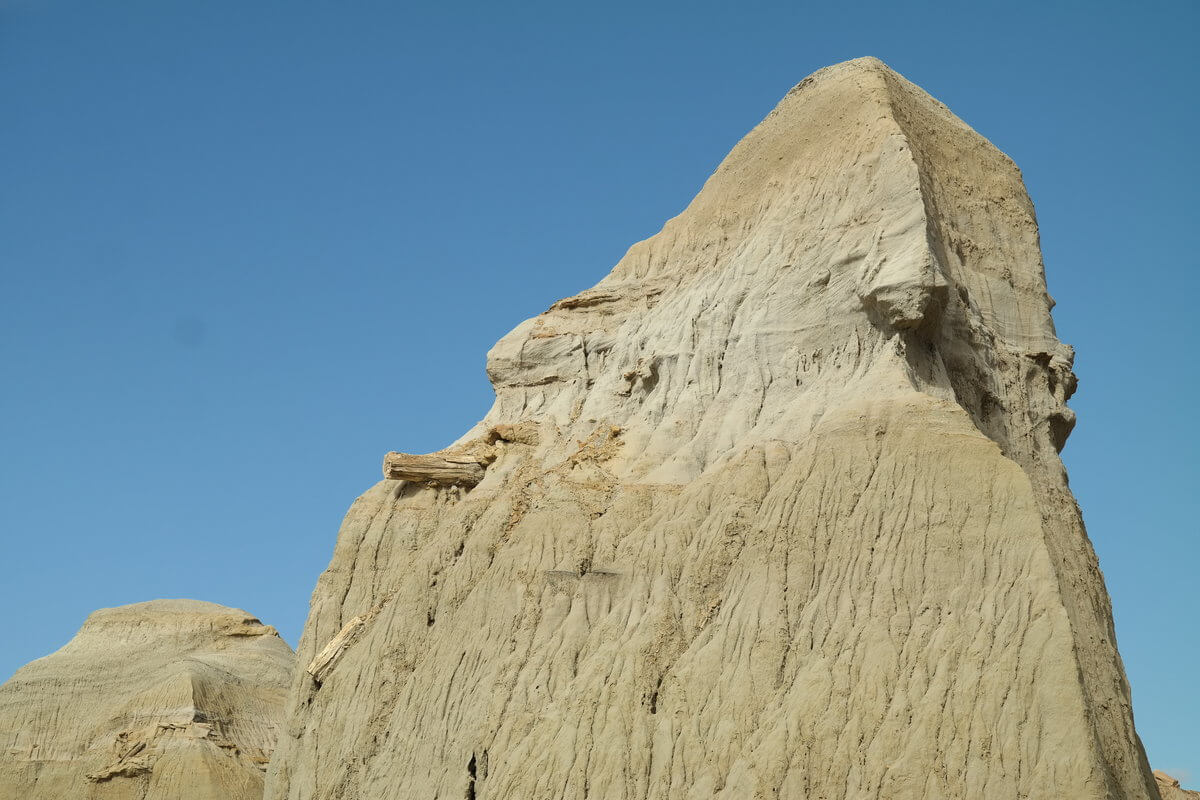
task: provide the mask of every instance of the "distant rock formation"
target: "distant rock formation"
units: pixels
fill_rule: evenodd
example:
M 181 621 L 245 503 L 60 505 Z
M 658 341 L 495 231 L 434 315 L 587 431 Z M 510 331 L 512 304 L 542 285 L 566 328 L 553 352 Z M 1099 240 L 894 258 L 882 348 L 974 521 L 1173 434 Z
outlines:
M 1015 164 L 938 102 L 873 58 L 824 69 L 803 81 L 732 151 L 686 210 L 628 253 L 598 285 L 517 326 L 487 356 L 497 401 L 485 419 L 442 454 L 388 457 L 389 476 L 353 503 L 313 598 L 291 695 L 289 728 L 269 769 L 269 798 L 474 798 L 478 800 L 757 798 L 1145 800 L 1159 794 L 1133 725 L 1128 686 L 1114 640 L 1109 599 L 1058 454 L 1074 424 L 1072 350 L 1055 338 L 1033 209 Z
M 57 652 L 26 665 L 0 688 L 0 800 L 256 800 L 262 796 L 263 774 L 279 733 L 286 688 L 292 677 L 294 657 L 290 647 L 269 627 L 240 610 L 191 600 L 159 600 L 94 612 L 74 638 Z
M 1200 792 L 1182 789 L 1179 781 L 1166 773 L 1159 770 L 1154 770 L 1153 775 L 1156 781 L 1162 800 L 1200 800 Z

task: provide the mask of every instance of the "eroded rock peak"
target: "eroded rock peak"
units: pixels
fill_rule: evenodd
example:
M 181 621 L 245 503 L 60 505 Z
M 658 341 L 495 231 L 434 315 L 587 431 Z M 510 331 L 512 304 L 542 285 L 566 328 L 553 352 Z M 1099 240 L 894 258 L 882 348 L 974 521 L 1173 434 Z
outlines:
M 241 610 L 195 600 L 157 600 L 93 612 L 78 633 L 65 647 L 20 669 L 0 690 L 0 798 L 27 800 L 95 797 L 110 800 L 256 800 L 261 796 L 265 769 L 279 733 L 285 690 L 293 671 L 294 654 L 274 629 Z

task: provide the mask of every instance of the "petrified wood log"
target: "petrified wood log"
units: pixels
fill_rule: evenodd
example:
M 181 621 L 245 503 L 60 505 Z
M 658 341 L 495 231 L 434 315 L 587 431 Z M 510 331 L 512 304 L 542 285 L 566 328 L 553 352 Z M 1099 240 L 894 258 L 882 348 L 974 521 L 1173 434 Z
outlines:
M 482 457 L 470 454 L 439 454 L 417 455 L 395 452 L 390 452 L 384 457 L 383 472 L 384 478 L 435 484 L 443 486 L 474 486 L 484 477 L 487 461 Z
M 368 614 L 353 617 L 318 654 L 310 663 L 306 670 L 318 684 L 322 683 L 342 654 L 357 636 L 372 615 Z

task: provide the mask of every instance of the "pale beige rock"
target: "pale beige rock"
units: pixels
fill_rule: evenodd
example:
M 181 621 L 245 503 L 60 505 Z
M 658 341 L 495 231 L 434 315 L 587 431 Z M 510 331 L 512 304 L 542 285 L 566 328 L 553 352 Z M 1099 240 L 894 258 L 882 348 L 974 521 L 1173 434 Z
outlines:
M 1127 683 L 1115 646 L 1108 595 L 1057 454 L 1071 428 L 1072 351 L 1055 338 L 1032 207 L 1014 163 L 934 100 L 872 58 L 824 69 L 798 85 L 729 155 L 686 210 L 627 254 L 600 284 L 517 326 L 487 356 L 496 404 L 450 451 L 492 441 L 495 457 L 473 489 L 386 480 L 359 497 L 346 516 L 329 569 L 319 579 L 299 654 L 306 665 L 292 688 L 289 723 L 268 777 L 268 798 L 680 799 L 1144 799 L 1158 794 L 1133 724 Z M 507 426 L 537 433 L 518 442 L 491 434 Z
M 263 776 L 278 735 L 286 688 L 292 677 L 294 658 L 290 647 L 270 628 L 242 611 L 208 603 L 186 600 L 160 600 L 94 612 L 67 646 L 22 668 L 0 688 L 0 800 L 256 800 L 262 796 Z
M 1157 784 L 1162 800 L 1200 800 L 1200 792 L 1182 789 L 1179 781 L 1168 774 L 1159 770 L 1154 770 L 1153 775 Z

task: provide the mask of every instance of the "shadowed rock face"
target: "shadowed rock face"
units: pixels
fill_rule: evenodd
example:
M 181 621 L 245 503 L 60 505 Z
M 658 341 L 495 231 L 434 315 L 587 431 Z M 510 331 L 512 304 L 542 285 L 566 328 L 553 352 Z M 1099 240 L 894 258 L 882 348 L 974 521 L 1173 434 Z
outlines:
M 77 635 L 63 649 L 23 667 L 0 690 L 0 799 L 9 800 L 256 800 L 262 796 L 263 776 L 277 737 L 287 686 L 292 676 L 294 653 L 275 631 L 242 611 L 208 603 L 186 600 L 161 600 L 93 612 Z
M 270 798 L 860 798 L 1153 798 L 1157 793 L 1132 722 L 1128 687 L 1114 643 L 1109 600 L 1057 453 L 1071 429 L 1072 351 L 1054 336 L 1033 211 L 1015 164 L 931 97 L 872 58 L 824 69 L 799 84 L 729 155 L 686 210 L 628 253 L 598 285 L 517 326 L 487 355 L 496 401 L 492 411 L 446 453 L 489 452 L 474 486 L 385 480 L 358 498 L 346 516 L 330 566 L 316 585 L 290 701 L 290 719 L 267 781 Z

